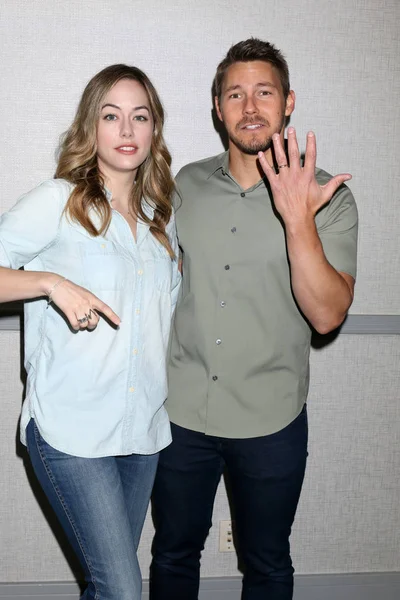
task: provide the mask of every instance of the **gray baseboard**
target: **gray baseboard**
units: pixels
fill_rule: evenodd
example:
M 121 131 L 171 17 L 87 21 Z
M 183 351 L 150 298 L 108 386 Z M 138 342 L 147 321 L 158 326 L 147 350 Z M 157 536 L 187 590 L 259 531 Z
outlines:
M 298 575 L 295 579 L 295 589 L 294 600 L 400 600 L 400 573 L 375 573 L 333 574 L 323 575 Z M 59 582 L 42 583 L 36 582 L 34 583 L 16 583 L 0 584 L 0 600 L 79 600 L 79 588 L 75 583 Z M 201 580 L 199 600 L 240 600 L 241 578 L 237 577 L 227 577 L 225 578 L 205 578 Z M 142 600 L 149 600 L 148 582 L 144 581 Z
M 350 314 L 347 318 L 339 330 L 339 334 L 347 334 L 356 335 L 360 334 L 379 335 L 386 335 L 384 334 L 396 335 L 400 334 L 400 315 L 364 315 Z M 21 316 L 12 314 L 6 314 L 2 313 L 0 305 L 0 330 L 19 331 L 21 327 Z

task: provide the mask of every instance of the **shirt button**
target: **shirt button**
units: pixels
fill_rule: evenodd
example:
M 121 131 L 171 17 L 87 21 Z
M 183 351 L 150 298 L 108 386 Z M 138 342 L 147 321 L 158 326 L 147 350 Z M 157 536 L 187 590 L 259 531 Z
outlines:
M 225 265 L 224 269 L 225 267 L 225 270 L 229 270 L 230 269 L 230 265 Z
M 102 243 L 101 246 L 101 248 L 104 248 L 102 249 L 106 248 L 106 244 Z
M 217 345 L 219 345 L 223 342 L 222 341 L 221 339 L 217 339 L 216 342 Z
M 135 348 L 132 352 L 133 355 L 137 355 L 138 354 L 138 350 Z
M 140 313 L 140 309 L 136 309 L 135 312 L 138 316 Z
M 219 380 L 218 379 L 218 376 L 214 375 L 213 377 L 212 375 L 212 380 L 215 381 Z
M 226 302 L 225 301 L 221 301 L 220 304 L 221 307 L 225 307 L 226 306 Z
M 246 196 L 246 195 L 243 191 L 240 195 L 242 198 Z
M 138 275 L 142 275 L 143 274 L 143 270 L 141 269 L 138 270 Z
M 231 228 L 231 232 L 234 233 L 236 233 L 237 229 L 235 226 Z
M 130 391 L 131 393 L 135 391 L 134 387 L 130 387 L 129 389 L 129 393 Z

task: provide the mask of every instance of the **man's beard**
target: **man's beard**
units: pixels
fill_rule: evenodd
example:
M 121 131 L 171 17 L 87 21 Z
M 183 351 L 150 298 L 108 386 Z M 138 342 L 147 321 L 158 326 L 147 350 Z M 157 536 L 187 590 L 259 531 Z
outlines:
M 247 143 L 245 143 L 237 137 L 231 136 L 229 137 L 234 144 L 242 153 L 250 155 L 257 155 L 259 151 L 265 152 L 271 148 L 273 138 L 269 137 L 265 140 L 260 140 L 255 138 Z
M 259 151 L 265 152 L 272 147 L 272 136 L 273 134 L 265 139 L 260 139 L 255 135 L 253 139 L 247 142 L 245 142 L 232 133 L 229 137 L 236 147 L 245 154 L 252 155 L 257 155 Z M 244 126 L 256 123 L 260 123 L 268 127 L 269 127 L 269 122 L 262 118 L 255 119 L 243 119 L 236 125 L 235 130 L 240 131 Z M 283 115 L 276 133 L 280 133 L 285 123 L 286 119 L 285 115 Z

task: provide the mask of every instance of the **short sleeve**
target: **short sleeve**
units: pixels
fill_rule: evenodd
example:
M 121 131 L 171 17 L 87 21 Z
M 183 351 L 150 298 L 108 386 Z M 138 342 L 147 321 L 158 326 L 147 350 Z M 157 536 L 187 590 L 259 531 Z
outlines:
M 21 197 L 11 209 L 0 217 L 0 266 L 17 269 L 31 261 L 52 244 L 57 238 L 61 216 L 68 194 L 68 183 L 60 180 L 47 180 Z
M 337 271 L 346 273 L 350 275 L 355 279 L 357 270 L 357 249 L 358 227 L 358 213 L 356 204 L 353 196 L 350 190 L 346 185 L 342 185 L 337 191 L 327 206 L 326 206 L 317 214 L 315 219 L 319 235 L 325 255 L 328 261 Z M 320 170 L 317 174 L 317 181 L 323 185 L 332 177 Z

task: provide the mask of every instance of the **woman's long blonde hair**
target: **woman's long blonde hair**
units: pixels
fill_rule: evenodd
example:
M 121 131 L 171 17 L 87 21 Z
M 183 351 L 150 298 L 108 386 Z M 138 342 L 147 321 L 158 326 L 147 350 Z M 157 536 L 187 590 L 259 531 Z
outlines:
M 135 67 L 118 64 L 105 68 L 92 78 L 87 85 L 80 101 L 74 121 L 62 138 L 55 177 L 64 179 L 76 185 L 66 205 L 65 212 L 69 219 L 79 223 L 93 236 L 99 236 L 106 232 L 110 224 L 112 212 L 105 193 L 103 177 L 99 171 L 97 161 L 97 129 L 101 104 L 108 91 L 120 80 L 127 79 L 136 81 L 142 85 L 147 94 L 154 123 L 154 129 L 149 156 L 137 170 L 136 183 L 132 188 L 131 196 L 129 200 L 130 210 L 137 218 L 149 225 L 151 233 L 167 250 L 172 259 L 174 254 L 165 229 L 171 217 L 174 182 L 170 171 L 171 157 L 163 138 L 164 112 L 160 99 L 153 85 L 145 73 Z M 142 198 L 155 208 L 153 221 L 143 211 Z M 96 227 L 89 215 L 91 210 L 95 211 L 100 218 L 100 226 Z

